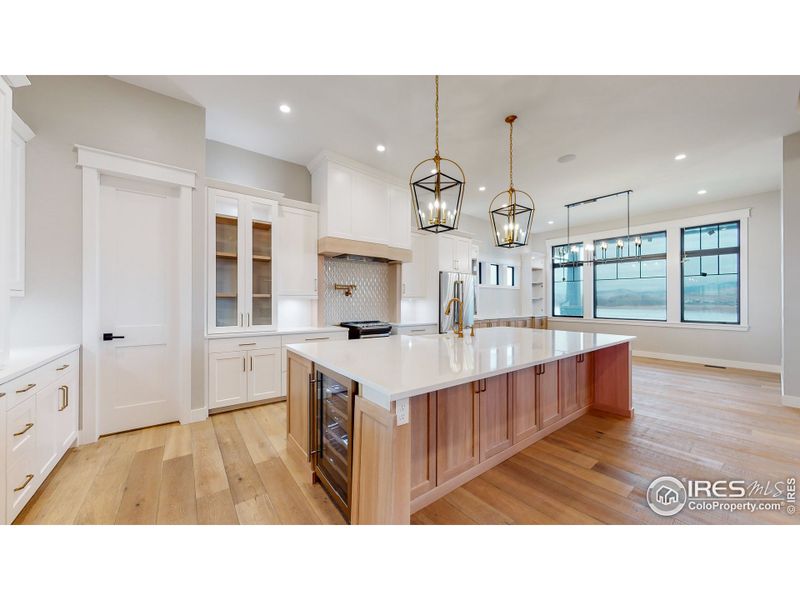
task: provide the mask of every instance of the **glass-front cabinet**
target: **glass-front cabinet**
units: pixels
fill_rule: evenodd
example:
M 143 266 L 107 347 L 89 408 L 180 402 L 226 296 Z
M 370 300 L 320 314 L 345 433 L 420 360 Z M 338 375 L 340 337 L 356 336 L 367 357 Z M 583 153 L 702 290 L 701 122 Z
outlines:
M 273 250 L 274 228 L 278 206 L 275 201 L 217 189 L 208 188 L 209 216 L 209 274 L 208 329 L 210 333 L 237 330 L 269 330 L 275 328 L 276 320 L 273 292 L 274 255 Z

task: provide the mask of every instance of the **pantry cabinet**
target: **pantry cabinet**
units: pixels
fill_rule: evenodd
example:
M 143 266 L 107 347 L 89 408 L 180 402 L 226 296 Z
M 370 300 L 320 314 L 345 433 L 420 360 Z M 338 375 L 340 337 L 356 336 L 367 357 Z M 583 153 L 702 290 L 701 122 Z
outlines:
M 272 330 L 276 328 L 276 304 L 273 300 L 273 280 L 275 265 L 273 247 L 273 227 L 276 220 L 278 204 L 274 201 L 218 189 L 208 188 L 209 216 L 209 319 L 208 332 Z
M 318 216 L 316 212 L 281 205 L 277 234 L 282 259 L 276 279 L 279 295 L 284 296 L 294 296 L 310 298 L 316 298 L 318 293 L 317 268 L 317 239 Z

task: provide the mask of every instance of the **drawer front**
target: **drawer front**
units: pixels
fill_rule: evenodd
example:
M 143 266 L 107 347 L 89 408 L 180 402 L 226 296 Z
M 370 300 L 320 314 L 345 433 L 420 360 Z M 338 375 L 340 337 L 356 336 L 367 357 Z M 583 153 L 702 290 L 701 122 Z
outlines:
M 33 394 L 7 412 L 6 419 L 6 444 L 8 465 L 16 464 L 25 453 L 31 448 L 36 448 L 36 399 Z
M 397 328 L 397 333 L 401 335 L 419 335 L 434 334 L 438 333 L 438 327 L 435 325 L 427 325 L 423 326 L 402 326 Z
M 222 353 L 253 350 L 260 349 L 279 348 L 281 345 L 281 336 L 274 336 L 242 337 L 236 338 L 214 339 L 209 340 L 208 349 L 208 353 Z
M 66 374 L 78 369 L 79 365 L 79 351 L 75 350 L 71 353 L 61 357 L 27 374 L 23 375 L 0 387 L 0 396 L 6 403 L 7 410 L 12 408 L 31 397 L 43 388 Z
M 26 449 L 18 462 L 8 467 L 6 480 L 7 484 L 6 496 L 7 500 L 7 523 L 12 522 L 35 492 L 41 482 L 37 473 L 35 447 L 31 445 L 30 449 Z
M 290 335 L 282 336 L 282 371 L 286 372 L 287 366 L 287 352 L 286 345 L 290 344 L 310 342 L 316 342 L 342 340 L 348 340 L 348 331 L 335 331 L 333 332 L 326 332 Z

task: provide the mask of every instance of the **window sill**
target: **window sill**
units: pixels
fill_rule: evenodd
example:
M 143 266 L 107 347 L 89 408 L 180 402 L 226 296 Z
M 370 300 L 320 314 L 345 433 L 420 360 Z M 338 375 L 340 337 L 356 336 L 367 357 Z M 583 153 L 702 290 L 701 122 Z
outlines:
M 565 322 L 574 323 L 620 325 L 633 326 L 673 328 L 733 331 L 749 331 L 749 326 L 745 324 L 733 325 L 735 324 L 691 323 L 656 321 L 633 320 L 607 319 L 599 319 L 576 317 L 567 317 L 552 316 L 548 317 L 548 322 Z

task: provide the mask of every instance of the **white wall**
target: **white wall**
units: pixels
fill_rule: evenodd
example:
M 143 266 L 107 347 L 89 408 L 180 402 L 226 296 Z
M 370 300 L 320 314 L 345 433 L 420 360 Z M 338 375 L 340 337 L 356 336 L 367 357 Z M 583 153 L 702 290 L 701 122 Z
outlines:
M 36 134 L 27 147 L 26 260 L 26 296 L 11 300 L 11 341 L 16 347 L 81 342 L 82 236 L 82 195 L 81 170 L 76 167 L 75 143 L 191 169 L 197 172 L 199 183 L 193 199 L 193 311 L 192 394 L 195 407 L 204 400 L 204 358 L 203 333 L 205 192 L 203 182 L 205 163 L 205 109 L 106 77 L 84 76 L 31 76 L 32 85 L 14 90 L 13 108 Z
M 233 183 L 284 193 L 289 198 L 300 201 L 311 202 L 311 174 L 305 166 L 282 160 L 234 146 L 211 140 L 206 141 L 206 177 Z
M 635 324 L 605 324 L 577 319 L 573 322 L 551 322 L 551 328 L 635 335 L 634 350 L 655 353 L 713 359 L 719 364 L 744 363 L 775 371 L 781 363 L 780 330 L 780 194 L 776 191 L 718 202 L 698 205 L 666 213 L 639 215 L 632 219 L 632 225 L 679 219 L 743 208 L 752 208 L 749 226 L 749 254 L 748 275 L 749 331 L 695 329 Z M 545 240 L 567 235 L 563 230 L 534 235 L 531 250 L 545 252 Z M 574 228 L 575 234 L 606 230 L 624 226 L 624 222 L 618 221 Z
M 800 311 L 797 304 L 800 297 L 800 245 L 796 236 L 800 230 L 800 131 L 783 139 L 783 169 L 781 203 L 782 273 L 782 338 L 783 394 L 791 397 L 795 400 L 794 405 L 800 406 Z

